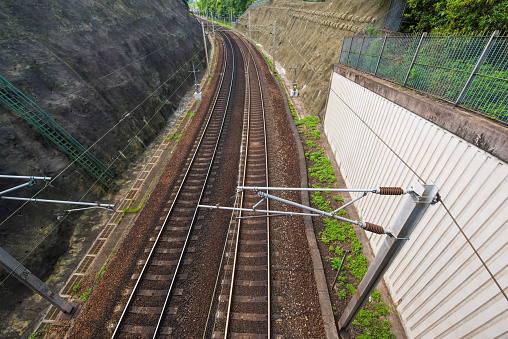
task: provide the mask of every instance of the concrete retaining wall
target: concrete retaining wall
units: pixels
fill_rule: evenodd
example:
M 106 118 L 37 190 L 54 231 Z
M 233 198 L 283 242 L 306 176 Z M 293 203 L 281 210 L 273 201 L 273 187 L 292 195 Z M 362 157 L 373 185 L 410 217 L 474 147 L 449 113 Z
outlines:
M 496 283 L 507 293 L 508 283 L 508 166 L 508 129 L 489 120 L 398 88 L 386 82 L 361 73 L 341 65 L 335 65 L 331 83 L 324 124 L 325 132 L 348 188 L 375 188 L 381 186 L 398 186 L 407 188 L 416 181 L 437 184 L 445 206 L 451 211 L 449 215 L 441 203 L 431 206 L 405 246 L 385 275 L 385 279 L 408 336 L 412 338 L 487 338 L 508 337 L 508 301 Z M 403 202 L 407 197 L 396 198 L 371 195 L 355 204 L 361 219 L 387 227 L 392 225 Z M 368 234 L 373 250 L 377 252 L 385 236 Z M 473 250 L 476 250 L 486 265 L 482 263 Z

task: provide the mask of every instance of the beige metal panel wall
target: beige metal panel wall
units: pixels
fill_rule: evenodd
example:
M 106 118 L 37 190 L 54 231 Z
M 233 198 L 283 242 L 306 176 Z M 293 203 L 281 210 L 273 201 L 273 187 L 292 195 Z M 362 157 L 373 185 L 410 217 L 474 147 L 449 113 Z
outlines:
M 508 165 L 502 161 L 434 124 L 339 75 L 334 72 L 324 124 L 325 132 L 348 187 L 353 188 L 376 188 L 380 186 L 398 186 L 407 188 L 417 180 L 437 185 L 450 215 L 440 203 L 430 207 L 407 243 L 386 274 L 385 278 L 409 338 L 508 338 L 508 302 L 488 272 L 488 267 L 505 292 L 508 287 Z M 393 223 L 405 197 L 383 197 L 371 195 L 356 204 L 360 217 L 364 220 L 388 227 Z M 385 236 L 368 234 L 373 250 L 377 252 Z M 487 267 L 482 264 L 472 247 L 477 250 Z M 461 233 L 450 214 L 454 217 L 466 235 Z

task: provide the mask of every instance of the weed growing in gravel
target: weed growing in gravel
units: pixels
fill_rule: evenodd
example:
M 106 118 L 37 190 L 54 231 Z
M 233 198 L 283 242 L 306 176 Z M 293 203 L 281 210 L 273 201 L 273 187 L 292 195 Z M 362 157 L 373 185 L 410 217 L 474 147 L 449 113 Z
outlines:
M 81 289 L 81 285 L 79 282 L 75 284 L 75 286 L 74 284 L 72 288 L 73 292 L 77 292 Z
M 95 281 L 99 281 L 100 279 L 103 275 L 105 271 L 106 267 L 105 265 L 103 266 L 102 266 L 97 276 L 96 277 Z
M 78 299 L 83 301 L 87 301 L 91 293 L 92 289 L 90 288 L 89 288 L 79 297 L 78 298 Z
M 324 154 L 324 150 L 318 147 L 318 152 L 306 153 L 308 159 L 314 163 L 314 166 L 308 168 L 308 173 L 309 171 L 311 177 L 318 179 L 322 183 L 326 182 L 329 184 L 331 184 L 337 180 L 334 170 L 332 169 L 331 162 Z
M 356 338 L 360 339 L 389 339 L 396 338 L 395 334 L 390 332 L 391 324 L 385 319 L 380 318 L 383 315 L 373 309 L 365 309 L 360 310 L 356 318 L 353 322 L 353 326 L 364 333 Z
M 139 212 L 142 208 L 144 204 L 145 200 L 144 200 L 142 201 L 141 201 L 139 205 L 136 208 L 130 209 L 127 208 L 123 209 L 123 211 L 125 214 L 130 213 L 135 213 Z
M 30 332 L 29 339 L 34 339 L 38 338 L 46 332 L 51 328 L 52 324 L 47 324 L 35 332 L 31 333 Z
M 314 141 L 310 140 L 306 140 L 306 144 L 310 147 L 312 148 L 316 147 L 316 143 Z
M 315 116 L 308 116 L 301 119 L 295 121 L 295 125 L 298 126 L 305 125 L 306 129 L 312 132 L 314 129 L 315 131 L 317 126 L 320 122 L 319 118 Z

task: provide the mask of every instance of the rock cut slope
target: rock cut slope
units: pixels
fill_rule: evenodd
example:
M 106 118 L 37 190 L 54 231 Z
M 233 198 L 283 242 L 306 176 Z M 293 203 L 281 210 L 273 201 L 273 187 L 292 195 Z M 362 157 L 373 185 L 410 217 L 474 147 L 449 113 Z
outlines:
M 87 148 L 105 135 L 93 149 L 93 154 L 107 165 L 122 152 L 123 156 L 110 167 L 118 175 L 139 155 L 163 127 L 180 99 L 194 81 L 191 72 L 193 63 L 197 66 L 204 57 L 203 41 L 201 27 L 181 0 L 152 0 L 146 1 L 110 0 L 58 0 L 46 1 L 28 0 L 20 1 L 0 0 L 0 74 L 41 107 L 79 142 Z M 0 200 L 0 246 L 20 261 L 29 253 L 24 265 L 43 280 L 56 275 L 64 277 L 60 264 L 70 258 L 78 258 L 86 237 L 95 237 L 90 225 L 77 225 L 77 218 L 83 213 L 74 213 L 62 223 L 58 223 L 58 217 L 66 207 L 45 204 L 29 204 L 5 221 L 22 203 Z M 71 163 L 70 159 L 54 145 L 49 144 L 33 126 L 15 114 L 0 107 L 0 174 L 47 176 L 54 177 Z M 34 294 L 10 277 L 0 288 L 0 330 L 3 336 L 16 337 L 27 330 L 26 319 L 13 315 L 14 310 L 25 307 L 22 301 Z M 79 201 L 95 181 L 83 168 L 73 165 L 38 198 Z M 102 185 L 95 185 L 84 201 L 98 201 L 104 192 Z M 42 187 L 41 185 L 14 192 L 15 196 L 30 196 Z M 0 191 L 24 182 L 0 180 Z M 127 112 L 131 112 L 129 117 L 107 134 Z M 6 277 L 5 272 L 0 271 L 0 282 Z

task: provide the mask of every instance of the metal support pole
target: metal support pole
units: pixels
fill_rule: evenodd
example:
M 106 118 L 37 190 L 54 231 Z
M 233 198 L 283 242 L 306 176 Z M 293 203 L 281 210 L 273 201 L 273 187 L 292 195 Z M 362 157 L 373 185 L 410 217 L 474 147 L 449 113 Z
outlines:
M 377 73 L 380 63 L 380 61 L 384 51 L 387 37 L 387 33 L 384 38 L 383 43 L 382 49 L 380 54 L 379 57 L 374 74 L 375 75 L 377 75 Z
M 340 265 L 336 276 L 334 280 L 334 282 L 332 286 L 332 289 L 333 291 L 337 282 L 337 280 L 340 274 L 345 261 L 347 256 L 349 252 L 349 250 L 346 250 L 344 254 Z
M 296 80 L 297 70 L 297 60 L 295 63 L 295 68 L 293 69 L 295 69 L 294 84 L 296 84 Z M 290 69 L 292 69 L 291 67 Z
M 254 192 L 259 196 L 263 198 L 268 198 L 297 207 L 316 213 L 322 216 L 326 216 L 332 218 L 345 222 L 348 222 L 355 225 L 359 226 L 364 229 L 374 233 L 391 235 L 391 233 L 387 231 L 380 226 L 367 222 L 358 221 L 338 216 L 332 213 L 330 213 L 301 204 L 275 196 L 266 193 L 261 191 Z
M 351 323 L 389 267 L 416 226 L 423 216 L 429 205 L 437 201 L 438 188 L 434 185 L 425 185 L 424 190 L 420 195 L 412 194 L 412 198 L 408 198 L 402 210 L 394 223 L 392 232 L 395 237 L 386 237 L 381 247 L 365 275 L 360 283 L 356 292 L 352 297 L 347 307 L 341 317 L 338 324 L 339 330 L 347 328 Z
M 0 196 L 6 193 L 22 188 L 27 186 L 31 186 L 35 184 L 33 181 L 29 181 L 29 182 L 11 188 L 0 192 Z
M 341 210 L 345 209 L 348 206 L 352 204 L 361 199 L 367 195 L 367 192 L 364 192 L 363 195 L 360 196 L 343 205 L 332 212 L 332 214 L 336 214 L 337 213 Z
M 58 294 L 51 291 L 49 287 L 34 275 L 20 263 L 6 252 L 3 248 L 0 248 L 0 266 L 11 274 L 25 285 L 44 298 L 61 311 L 70 314 L 74 308 L 74 305 L 61 297 Z
M 201 22 L 202 27 L 202 31 L 203 35 L 204 43 L 206 57 L 207 69 L 209 69 L 209 63 L 207 47 L 206 37 L 204 27 L 204 22 Z
M 252 41 L 253 37 L 252 39 L 251 26 L 251 21 L 250 10 L 248 14 L 249 16 L 249 37 Z
M 195 67 L 194 63 L 192 63 L 193 67 L 193 71 L 191 71 L 194 75 L 195 80 L 196 92 L 199 92 L 199 84 L 197 83 L 197 79 Z
M 298 97 L 298 93 L 296 80 L 297 70 L 297 61 L 296 64 L 294 68 L 292 67 L 289 68 L 295 70 L 295 74 L 294 78 L 293 87 L 290 93 L 290 96 L 293 97 Z
M 261 190 L 266 191 L 308 191 L 312 192 L 316 191 L 333 192 L 343 192 L 370 193 L 383 195 L 398 195 L 411 193 L 413 192 L 411 189 L 405 190 L 396 187 L 392 188 L 378 187 L 380 188 L 356 189 L 352 189 L 344 188 L 346 189 L 328 188 L 317 188 L 295 187 L 266 187 L 244 186 L 237 186 L 237 191 L 246 190 L 252 190 L 257 191 Z M 396 194 L 390 193 L 392 194 L 387 193 L 387 191 L 392 191 L 397 189 L 398 193 Z
M 490 38 L 481 55 L 476 64 L 465 85 L 458 97 L 455 103 L 456 106 L 460 104 L 464 97 L 467 91 L 467 90 L 474 79 L 485 58 L 486 57 L 489 50 L 495 37 L 499 35 L 499 30 L 495 30 L 497 31 L 494 31 Z
M 43 199 L 33 198 L 11 197 L 1 196 L 0 198 L 8 200 L 32 201 L 35 202 L 56 203 L 66 204 L 79 205 L 97 207 L 99 207 L 113 210 L 114 206 L 116 205 L 106 204 L 95 203 L 81 202 L 69 201 L 53 200 Z
M 275 76 L 276 72 L 275 56 L 276 48 L 276 21 L 274 21 L 273 40 L 273 73 Z
M 363 36 L 362 41 L 362 42 L 359 54 L 357 60 L 355 67 L 355 69 L 357 69 L 359 62 L 360 56 L 361 58 L 361 53 L 362 51 L 365 38 L 365 36 Z
M 8 175 L 0 175 L 0 178 L 17 179 L 23 179 L 36 180 L 40 180 L 49 181 L 53 178 L 49 177 L 30 176 L 26 176 Z
M 405 87 L 409 78 L 411 71 L 414 65 L 420 50 L 424 39 L 427 35 L 427 32 L 424 32 L 419 42 L 419 44 L 416 51 L 411 64 L 404 81 L 403 86 Z

